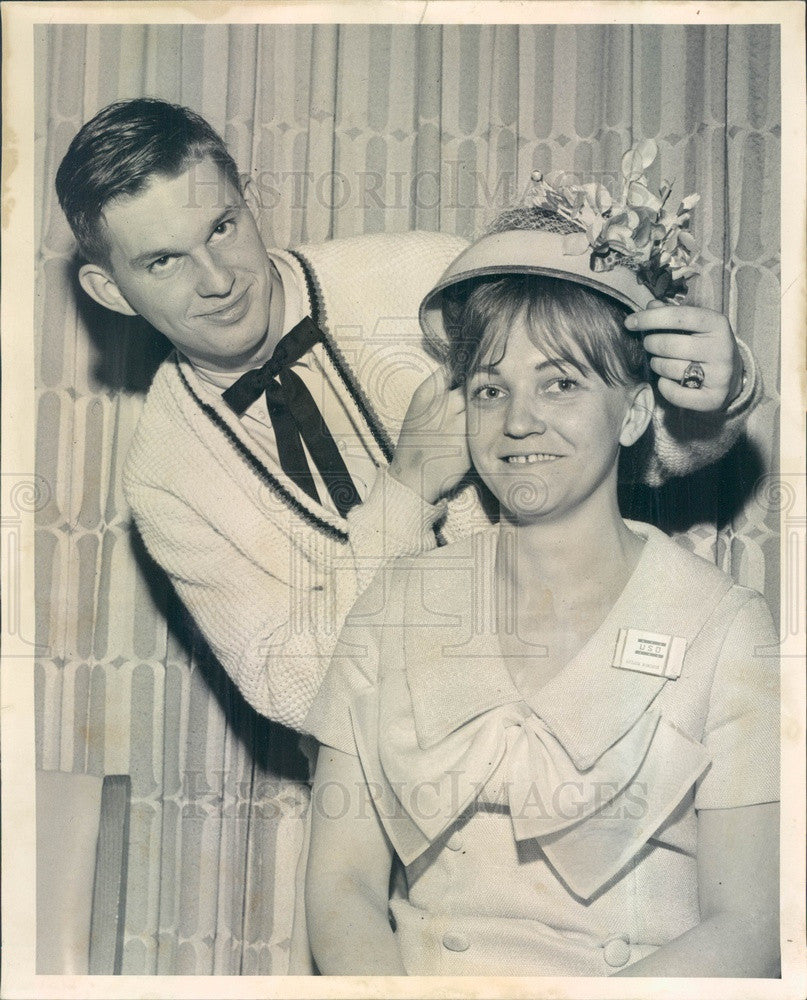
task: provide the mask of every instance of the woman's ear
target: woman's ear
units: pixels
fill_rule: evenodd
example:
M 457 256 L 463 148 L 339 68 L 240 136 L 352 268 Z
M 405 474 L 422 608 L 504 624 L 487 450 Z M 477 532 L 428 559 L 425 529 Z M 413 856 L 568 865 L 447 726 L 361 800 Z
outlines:
M 81 285 L 84 290 L 90 297 L 103 306 L 113 311 L 130 316 L 138 315 L 129 304 L 123 295 L 113 277 L 101 265 L 88 263 L 80 268 L 78 277 Z
M 646 429 L 652 417 L 655 406 L 655 401 L 652 388 L 648 383 L 643 383 L 635 389 L 630 406 L 625 416 L 619 438 L 620 445 L 628 447 L 634 444 L 642 435 Z

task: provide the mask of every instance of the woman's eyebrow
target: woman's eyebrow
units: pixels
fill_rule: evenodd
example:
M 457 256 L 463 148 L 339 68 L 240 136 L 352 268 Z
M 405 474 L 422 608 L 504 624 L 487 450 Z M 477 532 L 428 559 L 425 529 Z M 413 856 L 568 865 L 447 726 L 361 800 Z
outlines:
M 583 363 L 566 358 L 559 357 L 544 360 L 534 366 L 534 372 L 539 373 L 550 368 L 561 371 L 565 370 L 566 367 L 571 366 L 584 375 L 588 374 L 590 369 Z M 480 374 L 491 375 L 495 376 L 500 374 L 500 371 L 496 364 L 478 364 L 470 374 L 470 377 Z
M 483 373 L 487 375 L 496 375 L 500 374 L 498 367 L 494 364 L 480 364 L 482 363 L 476 365 L 470 374 L 472 375 Z
M 560 371 L 564 371 L 569 365 L 583 375 L 587 375 L 590 370 L 583 362 L 578 361 L 568 358 L 561 358 L 559 357 L 546 360 L 535 366 L 535 371 L 540 372 L 548 368 L 553 368 Z

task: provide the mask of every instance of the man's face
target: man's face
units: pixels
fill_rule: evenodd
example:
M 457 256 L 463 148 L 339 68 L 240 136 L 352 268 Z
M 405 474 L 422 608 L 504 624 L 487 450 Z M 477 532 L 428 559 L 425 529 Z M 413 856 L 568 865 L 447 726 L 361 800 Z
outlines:
M 243 371 L 267 361 L 282 331 L 283 303 L 282 283 L 267 255 L 252 214 L 239 191 L 235 189 L 212 160 L 206 158 L 176 177 L 155 175 L 147 187 L 139 193 L 114 199 L 105 206 L 102 220 L 109 249 L 109 275 L 128 306 L 158 329 L 190 360 L 208 368 L 224 371 Z

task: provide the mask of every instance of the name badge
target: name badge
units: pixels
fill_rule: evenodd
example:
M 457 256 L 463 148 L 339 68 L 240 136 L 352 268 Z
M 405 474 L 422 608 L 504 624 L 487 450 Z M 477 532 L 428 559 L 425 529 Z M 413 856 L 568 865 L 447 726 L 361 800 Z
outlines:
M 634 671 L 674 680 L 680 676 L 687 641 L 679 637 L 647 632 L 636 629 L 619 629 L 612 667 Z

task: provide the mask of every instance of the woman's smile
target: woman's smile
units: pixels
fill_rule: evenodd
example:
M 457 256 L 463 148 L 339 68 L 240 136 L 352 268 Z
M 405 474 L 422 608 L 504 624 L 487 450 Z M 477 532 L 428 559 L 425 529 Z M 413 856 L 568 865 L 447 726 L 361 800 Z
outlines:
M 529 452 L 531 453 L 513 454 L 509 454 L 502 457 L 502 460 L 507 464 L 530 464 L 550 462 L 563 457 L 562 455 L 539 452 Z

